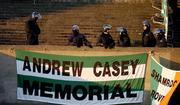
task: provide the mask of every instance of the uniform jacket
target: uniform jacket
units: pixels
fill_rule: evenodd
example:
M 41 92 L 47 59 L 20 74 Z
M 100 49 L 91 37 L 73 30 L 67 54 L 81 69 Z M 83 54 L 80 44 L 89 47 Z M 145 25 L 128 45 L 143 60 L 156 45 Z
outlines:
M 97 45 L 101 45 L 106 48 L 114 48 L 115 44 L 115 43 L 112 37 L 109 33 L 103 32 L 98 39 L 97 44 Z
M 89 47 L 92 48 L 92 46 L 90 42 L 86 39 L 85 35 L 78 33 L 80 34 L 74 35 L 70 35 L 69 39 L 67 40 L 69 40 L 69 44 L 75 46 L 80 47 L 84 45 Z
M 28 20 L 26 23 L 25 30 L 27 34 L 27 44 L 32 45 L 38 45 L 39 44 L 38 37 L 41 31 L 36 21 L 32 19 Z

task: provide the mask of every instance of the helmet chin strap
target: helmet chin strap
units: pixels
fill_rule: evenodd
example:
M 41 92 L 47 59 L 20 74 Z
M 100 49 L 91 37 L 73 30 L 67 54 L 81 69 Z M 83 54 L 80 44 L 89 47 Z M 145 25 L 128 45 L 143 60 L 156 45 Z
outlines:
M 110 32 L 105 31 L 102 33 L 107 34 Z
M 79 31 L 77 30 L 73 30 L 73 33 L 76 37 L 79 33 Z

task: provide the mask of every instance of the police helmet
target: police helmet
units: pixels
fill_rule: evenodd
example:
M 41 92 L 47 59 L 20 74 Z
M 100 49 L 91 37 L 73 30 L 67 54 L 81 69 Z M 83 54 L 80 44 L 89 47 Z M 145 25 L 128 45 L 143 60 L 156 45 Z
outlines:
M 118 26 L 117 31 L 119 31 L 120 34 L 124 34 L 122 33 L 127 34 L 128 33 L 127 29 L 124 27 L 119 27 Z
M 154 34 L 164 34 L 164 30 L 159 28 L 157 28 L 154 32 Z
M 42 18 L 42 17 L 40 13 L 38 12 L 32 12 L 32 18 L 38 17 L 36 18 L 40 19 Z
M 75 24 L 75 25 L 72 26 L 72 30 L 75 31 L 75 30 L 79 30 L 79 26 Z
M 143 23 L 143 25 L 150 27 L 150 24 L 148 20 L 144 20 Z
M 104 30 L 111 29 L 112 27 L 112 25 L 108 24 L 104 24 L 103 27 Z

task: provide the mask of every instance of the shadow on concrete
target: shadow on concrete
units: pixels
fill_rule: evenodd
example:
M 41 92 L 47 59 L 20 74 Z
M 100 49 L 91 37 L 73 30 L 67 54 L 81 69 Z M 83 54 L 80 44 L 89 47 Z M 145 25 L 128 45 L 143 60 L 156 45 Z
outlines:
M 177 87 L 171 97 L 169 101 L 168 105 L 178 105 L 180 103 L 178 103 L 180 95 L 180 82 Z
M 106 1 L 107 2 L 106 0 L 1 0 L 0 3 L 0 20 L 2 19 L 4 20 L 13 18 L 18 17 L 23 17 L 31 15 L 32 12 L 34 11 L 38 11 L 43 14 L 45 14 L 56 11 L 61 10 L 73 9 L 75 7 L 85 6 L 89 4 L 97 4 L 102 3 Z M 108 0 L 110 1 L 112 0 Z
M 11 102 L 9 103 L 15 103 L 16 101 L 16 87 L 17 83 L 16 74 L 16 65 L 15 61 L 16 62 L 14 57 L 10 56 L 0 53 L 0 72 L 1 70 L 0 77 L 0 104 L 3 105 L 5 105 L 1 103 Z
M 174 70 L 180 71 L 180 63 L 179 63 L 172 61 L 169 60 L 165 58 L 161 57 L 160 58 L 160 64 L 161 64 L 167 68 Z

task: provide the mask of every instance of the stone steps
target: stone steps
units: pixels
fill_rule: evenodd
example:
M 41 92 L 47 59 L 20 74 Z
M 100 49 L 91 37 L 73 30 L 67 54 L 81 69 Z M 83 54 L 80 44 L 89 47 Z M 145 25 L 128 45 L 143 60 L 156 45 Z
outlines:
M 42 32 L 40 36 L 40 39 L 43 44 L 53 44 L 66 45 L 68 35 L 71 34 L 71 26 L 74 24 L 78 24 L 80 27 L 80 31 L 85 34 L 92 43 L 96 43 L 97 37 L 101 34 L 102 28 L 103 23 L 109 23 L 113 26 L 111 35 L 112 34 L 113 38 L 118 38 L 118 33 L 115 29 L 120 26 L 124 26 L 128 28 L 131 39 L 135 40 L 136 39 L 141 39 L 140 33 L 142 32 L 142 21 L 145 19 L 150 19 L 151 17 L 157 10 L 154 10 L 151 6 L 151 2 L 148 0 L 136 0 L 135 2 L 131 2 L 134 0 L 126 0 L 117 3 L 117 0 L 110 1 L 105 3 L 101 2 L 102 3 L 87 3 L 88 1 L 80 5 L 75 4 L 66 2 L 64 7 L 57 7 L 62 5 L 62 1 L 63 3 L 66 1 L 60 0 L 53 1 L 49 4 L 48 0 L 42 1 L 38 0 L 39 4 L 39 10 L 44 17 L 38 21 L 41 28 Z M 28 1 L 26 1 L 30 3 L 20 2 L 14 2 L 4 3 L 4 7 L 6 5 L 10 6 L 11 4 L 11 9 L 4 10 L 4 14 L 1 14 L 0 15 L 0 29 L 5 29 L 0 31 L 0 38 L 7 38 L 3 40 L 11 40 L 11 38 L 16 37 L 17 43 L 25 39 L 26 35 L 24 29 L 25 22 L 28 18 L 29 14 L 33 9 L 33 5 Z M 14 31 L 13 36 L 7 35 L 9 37 L 5 37 L 8 32 L 12 33 Z M 159 25 L 153 25 L 153 28 L 160 27 Z M 54 7 L 51 10 L 50 7 Z M 2 16 L 3 15 L 5 16 L 5 18 Z

